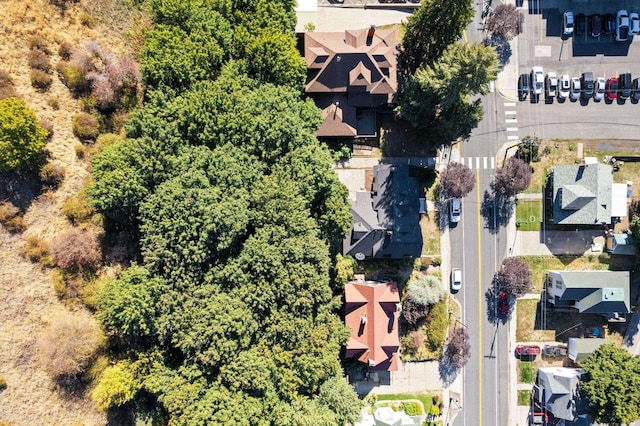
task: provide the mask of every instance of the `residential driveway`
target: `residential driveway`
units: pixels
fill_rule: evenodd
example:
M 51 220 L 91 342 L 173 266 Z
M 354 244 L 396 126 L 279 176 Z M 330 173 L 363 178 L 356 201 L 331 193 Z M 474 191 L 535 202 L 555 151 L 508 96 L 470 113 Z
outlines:
M 516 231 L 514 241 L 510 247 L 510 254 L 514 256 L 539 255 L 577 255 L 598 254 L 603 250 L 592 252 L 592 243 L 600 243 L 600 247 L 604 247 L 604 238 L 602 230 L 579 231 L 568 232 L 564 231 L 549 231 L 545 232 L 531 231 Z

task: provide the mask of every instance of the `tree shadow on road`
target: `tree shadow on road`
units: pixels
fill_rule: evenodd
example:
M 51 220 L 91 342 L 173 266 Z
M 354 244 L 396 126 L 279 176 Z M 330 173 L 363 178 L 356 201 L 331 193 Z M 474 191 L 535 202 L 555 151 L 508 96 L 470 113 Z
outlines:
M 505 197 L 493 191 L 486 191 L 485 190 L 480 208 L 480 213 L 484 220 L 484 226 L 493 234 L 497 234 L 501 227 L 506 227 L 514 211 L 515 204 L 513 198 L 509 197 Z
M 499 314 L 499 304 L 500 288 L 494 275 L 491 287 L 485 292 L 485 296 L 487 307 L 487 318 L 489 322 L 498 325 L 500 324 L 505 325 L 510 318 L 513 310 L 513 306 L 515 302 L 512 296 L 508 297 L 509 308 L 506 315 Z

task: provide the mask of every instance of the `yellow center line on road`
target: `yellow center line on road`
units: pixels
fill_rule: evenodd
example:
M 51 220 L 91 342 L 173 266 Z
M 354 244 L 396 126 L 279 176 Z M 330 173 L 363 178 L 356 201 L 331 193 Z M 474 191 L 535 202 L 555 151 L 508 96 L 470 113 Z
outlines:
M 479 393 L 478 391 L 479 399 L 479 412 L 478 425 L 482 426 L 482 365 L 483 361 L 482 348 L 482 280 L 481 251 L 481 226 L 480 203 L 480 193 L 479 170 L 476 170 L 476 177 L 477 201 L 477 212 L 478 224 L 477 228 L 478 238 L 478 314 L 479 336 L 479 374 L 478 379 Z

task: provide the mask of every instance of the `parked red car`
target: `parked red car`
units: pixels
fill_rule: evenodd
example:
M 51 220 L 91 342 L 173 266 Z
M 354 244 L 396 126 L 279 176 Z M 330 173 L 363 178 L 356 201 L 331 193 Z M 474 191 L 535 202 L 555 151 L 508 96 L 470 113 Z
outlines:
M 541 353 L 541 350 L 539 346 L 533 345 L 518 345 L 516 348 L 516 353 L 520 356 L 532 356 L 537 355 Z
M 500 315 L 508 315 L 510 309 L 509 296 L 506 292 L 501 292 L 499 296 L 498 309 Z
M 618 91 L 618 80 L 616 77 L 612 77 L 607 80 L 605 88 L 605 92 L 608 99 L 612 99 L 610 100 L 616 99 Z

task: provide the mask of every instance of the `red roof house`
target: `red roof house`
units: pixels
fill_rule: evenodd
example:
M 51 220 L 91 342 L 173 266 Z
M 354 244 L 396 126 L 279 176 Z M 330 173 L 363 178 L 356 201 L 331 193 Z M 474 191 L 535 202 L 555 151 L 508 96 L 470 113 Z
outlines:
M 397 47 L 394 30 L 377 30 L 373 25 L 370 29 L 354 30 L 347 30 L 343 32 L 306 32 L 304 38 L 304 55 L 307 66 L 307 76 L 305 92 L 313 98 L 319 108 L 323 110 L 324 121 L 317 133 L 320 137 L 343 137 L 372 136 L 376 134 L 375 109 L 396 103 L 397 85 Z
M 345 322 L 352 332 L 346 348 L 346 358 L 356 358 L 369 366 L 370 370 L 381 370 L 396 371 L 398 367 L 399 345 L 398 328 L 399 308 L 400 298 L 396 283 L 386 283 L 366 281 L 358 281 L 345 284 Z

